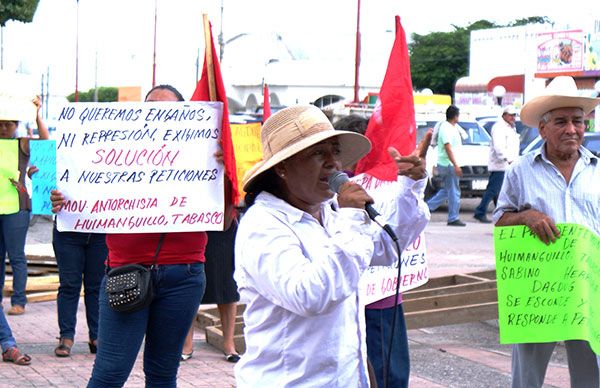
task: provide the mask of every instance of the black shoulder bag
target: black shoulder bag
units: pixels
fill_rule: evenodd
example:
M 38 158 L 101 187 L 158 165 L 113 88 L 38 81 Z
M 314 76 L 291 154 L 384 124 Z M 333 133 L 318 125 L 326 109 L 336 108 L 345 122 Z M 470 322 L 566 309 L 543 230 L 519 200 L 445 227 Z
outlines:
M 152 275 L 151 270 L 155 267 L 161 247 L 166 233 L 162 233 L 160 237 L 154 257 L 154 262 L 150 268 L 136 264 L 129 264 L 109 270 L 107 274 L 106 289 L 109 305 L 114 311 L 132 313 L 145 308 L 150 305 L 153 299 L 153 292 Z M 107 266 L 111 267 L 109 261 Z

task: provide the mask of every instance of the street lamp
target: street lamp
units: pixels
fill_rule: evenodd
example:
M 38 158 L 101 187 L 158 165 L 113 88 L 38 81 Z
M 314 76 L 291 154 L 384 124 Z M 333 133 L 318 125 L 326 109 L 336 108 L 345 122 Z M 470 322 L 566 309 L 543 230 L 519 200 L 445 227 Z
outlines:
M 492 91 L 493 95 L 496 99 L 497 104 L 500 106 L 502 106 L 502 100 L 506 93 L 506 89 L 502 85 L 498 85 L 494 87 Z

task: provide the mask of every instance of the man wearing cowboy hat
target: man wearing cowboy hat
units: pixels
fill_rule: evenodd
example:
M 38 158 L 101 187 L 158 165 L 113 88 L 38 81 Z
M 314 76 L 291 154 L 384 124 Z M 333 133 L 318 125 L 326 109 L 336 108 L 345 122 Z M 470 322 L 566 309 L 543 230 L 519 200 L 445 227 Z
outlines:
M 527 126 L 538 127 L 544 143 L 539 150 L 526 155 L 511 165 L 507 171 L 493 218 L 497 226 L 525 225 L 546 244 L 554 243 L 560 236 L 556 223 L 575 223 L 583 225 L 600 235 L 600 178 L 599 159 L 582 146 L 585 124 L 584 117 L 600 103 L 600 98 L 583 97 L 578 94 L 577 87 L 572 77 L 561 76 L 555 78 L 547 87 L 543 94 L 527 102 L 521 110 L 521 119 Z M 513 348 L 512 373 L 512 387 L 542 387 L 548 363 L 556 342 L 515 344 Z M 567 351 L 571 382 L 571 387 L 599 387 L 597 360 L 587 341 L 579 340 L 566 340 L 565 345 Z

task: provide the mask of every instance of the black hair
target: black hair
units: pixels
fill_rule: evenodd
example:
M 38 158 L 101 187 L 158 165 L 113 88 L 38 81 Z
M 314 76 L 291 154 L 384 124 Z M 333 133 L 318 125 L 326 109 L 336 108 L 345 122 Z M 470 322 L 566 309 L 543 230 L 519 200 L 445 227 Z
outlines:
M 336 130 L 344 130 L 354 132 L 359 134 L 364 135 L 366 131 L 368 125 L 369 119 L 363 117 L 356 114 L 352 114 L 345 116 L 338 119 L 332 124 Z
M 263 191 L 268 192 L 282 199 L 281 179 L 275 172 L 273 167 L 272 167 L 255 178 L 245 195 L 244 199 L 245 207 L 246 209 L 253 205 L 257 196 Z
M 149 90 L 145 98 L 145 100 L 147 100 L 149 95 L 154 91 L 157 90 L 167 90 L 173 93 L 179 101 L 185 101 L 185 100 L 181 94 L 176 88 L 171 85 L 167 84 L 162 84 L 160 85 L 154 86 L 153 88 Z
M 460 112 L 459 108 L 453 105 L 451 105 L 447 108 L 446 113 L 446 118 L 448 121 L 453 119 L 457 117 L 458 116 Z

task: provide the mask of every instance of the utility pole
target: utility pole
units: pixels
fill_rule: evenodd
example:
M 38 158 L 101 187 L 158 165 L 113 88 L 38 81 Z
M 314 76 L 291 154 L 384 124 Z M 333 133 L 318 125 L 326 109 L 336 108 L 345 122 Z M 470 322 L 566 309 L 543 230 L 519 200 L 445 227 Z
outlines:
M 98 52 L 96 49 L 95 56 L 95 76 L 94 95 L 94 102 L 98 102 L 98 84 L 97 80 L 98 76 Z
M 361 46 L 360 27 L 360 23 L 361 1 L 357 0 L 357 17 L 356 38 L 355 61 L 355 70 L 354 93 L 354 101 L 356 104 L 359 100 L 359 79 L 360 57 Z
M 224 12 L 223 0 L 221 0 L 221 6 L 220 10 L 221 12 L 220 17 L 221 15 L 220 26 L 220 32 L 218 38 L 219 50 L 219 63 L 222 63 L 224 50 L 225 42 L 224 44 L 223 31 L 223 10 Z
M 157 0 L 155 0 L 155 5 L 154 26 L 154 43 L 153 56 L 152 77 L 152 87 L 154 88 L 156 85 L 156 57 L 157 35 Z
M 79 60 L 78 56 L 79 52 L 79 0 L 77 0 L 77 7 L 76 12 L 77 10 L 76 21 L 76 47 L 75 70 L 75 102 L 79 102 L 78 79 Z
M 0 70 L 3 70 L 3 40 L 4 26 L 0 26 Z
M 50 98 L 49 87 L 50 69 L 49 65 L 47 68 L 46 83 L 46 93 L 44 101 L 43 99 L 44 105 L 43 103 L 44 111 L 44 117 L 46 120 L 48 119 L 49 105 L 48 103 Z

